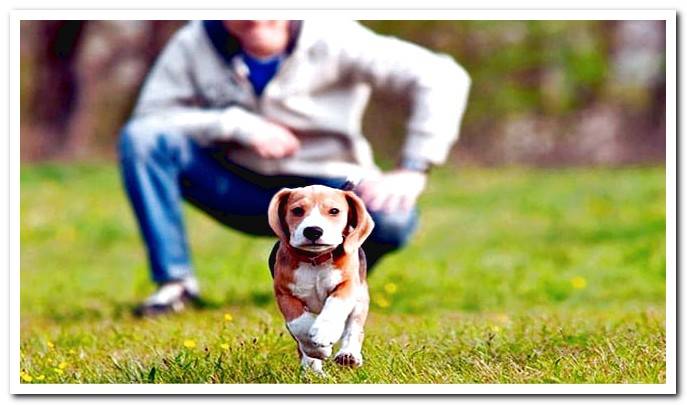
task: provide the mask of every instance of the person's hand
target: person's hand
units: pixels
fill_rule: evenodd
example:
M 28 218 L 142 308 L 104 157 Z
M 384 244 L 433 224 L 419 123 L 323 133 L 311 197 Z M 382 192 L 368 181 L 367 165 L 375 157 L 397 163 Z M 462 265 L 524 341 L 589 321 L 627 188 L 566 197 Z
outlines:
M 268 159 L 277 159 L 293 155 L 300 148 L 300 142 L 292 132 L 286 128 L 266 121 L 262 132 L 251 137 L 247 141 L 248 146 L 256 152 L 260 157 Z
M 267 159 L 278 159 L 293 155 L 300 147 L 300 143 L 297 137 L 286 127 L 270 121 L 254 113 L 250 112 L 238 107 L 230 107 L 223 112 L 220 118 L 220 124 L 222 129 L 229 139 L 233 139 L 255 151 L 261 157 Z
M 383 174 L 377 177 L 363 180 L 358 186 L 356 190 L 367 205 L 368 210 L 373 211 L 393 212 L 404 211 L 410 211 L 415 205 L 419 196 L 426 186 L 427 179 L 427 175 L 421 172 L 402 169 L 398 169 Z

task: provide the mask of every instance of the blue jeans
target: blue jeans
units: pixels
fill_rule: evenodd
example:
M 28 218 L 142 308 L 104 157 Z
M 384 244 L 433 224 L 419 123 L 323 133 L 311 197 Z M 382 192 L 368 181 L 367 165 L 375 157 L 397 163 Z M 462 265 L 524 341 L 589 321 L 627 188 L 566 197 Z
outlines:
M 190 276 L 193 272 L 182 212 L 182 198 L 227 226 L 248 234 L 266 236 L 273 235 L 267 220 L 267 209 L 272 196 L 283 187 L 299 187 L 315 184 L 340 187 L 346 179 L 291 176 L 271 176 L 261 175 L 232 164 L 226 160 L 221 147 L 202 147 L 185 134 L 141 121 L 132 121 L 125 126 L 120 134 L 119 147 L 120 162 L 124 185 L 136 216 L 147 250 L 153 281 L 161 283 Z M 370 212 L 375 222 L 374 231 L 363 246 L 368 258 L 368 269 L 372 268 L 382 256 L 405 245 L 417 226 L 417 211 L 407 213 L 390 214 L 379 212 Z

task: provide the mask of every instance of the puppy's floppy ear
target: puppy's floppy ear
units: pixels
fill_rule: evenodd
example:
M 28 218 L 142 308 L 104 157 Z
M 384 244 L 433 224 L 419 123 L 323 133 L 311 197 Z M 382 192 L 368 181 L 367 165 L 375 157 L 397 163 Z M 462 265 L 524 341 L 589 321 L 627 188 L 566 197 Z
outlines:
M 371 217 L 367 211 L 363 202 L 353 191 L 346 191 L 345 194 L 349 207 L 347 231 L 352 228 L 345 236 L 343 245 L 345 252 L 350 254 L 360 247 L 371 233 L 374 227 L 374 223 Z
M 268 221 L 270 226 L 279 239 L 288 243 L 289 237 L 290 239 L 288 226 L 285 221 L 286 211 L 285 205 L 293 190 L 288 188 L 283 188 L 273 196 L 268 208 Z

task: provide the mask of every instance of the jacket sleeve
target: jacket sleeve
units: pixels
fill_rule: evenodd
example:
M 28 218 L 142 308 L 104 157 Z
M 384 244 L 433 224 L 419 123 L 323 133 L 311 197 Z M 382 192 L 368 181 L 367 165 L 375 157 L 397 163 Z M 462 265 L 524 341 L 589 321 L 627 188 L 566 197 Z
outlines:
M 450 148 L 457 139 L 460 124 L 466 105 L 471 82 L 467 72 L 448 55 L 438 54 L 416 45 L 394 38 L 377 34 L 354 21 L 350 29 L 339 32 L 346 32 L 346 38 L 341 38 L 343 44 L 340 56 L 341 67 L 354 79 L 369 83 L 374 88 L 384 88 L 400 94 L 408 94 L 411 102 L 411 112 L 407 124 L 407 136 L 402 154 L 406 158 L 426 160 L 433 164 L 440 164 L 446 161 Z
M 217 140 L 230 140 L 245 141 L 249 135 L 243 129 L 261 120 L 257 116 L 237 106 L 220 109 L 214 109 L 203 106 L 196 80 L 196 73 L 193 63 L 194 53 L 193 49 L 202 45 L 197 43 L 198 28 L 190 23 L 175 34 L 163 50 L 148 74 L 133 113 L 133 120 L 143 120 L 185 133 L 195 138 L 202 144 Z

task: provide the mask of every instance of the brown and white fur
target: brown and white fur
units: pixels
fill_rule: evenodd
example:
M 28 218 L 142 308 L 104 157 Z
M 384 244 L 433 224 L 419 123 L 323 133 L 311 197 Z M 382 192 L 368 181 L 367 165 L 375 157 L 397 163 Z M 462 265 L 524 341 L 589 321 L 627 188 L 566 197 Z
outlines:
M 303 367 L 323 374 L 322 361 L 331 355 L 333 345 L 341 339 L 341 347 L 334 359 L 338 364 L 359 367 L 362 363 L 363 327 L 367 317 L 369 302 L 365 257 L 360 246 L 370 234 L 374 224 L 361 199 L 351 191 L 344 191 L 322 186 L 310 186 L 296 189 L 282 189 L 272 198 L 268 211 L 269 224 L 279 238 L 270 258 L 270 266 L 274 279 L 274 289 L 278 306 L 285 319 L 287 328 L 297 343 L 298 353 Z

